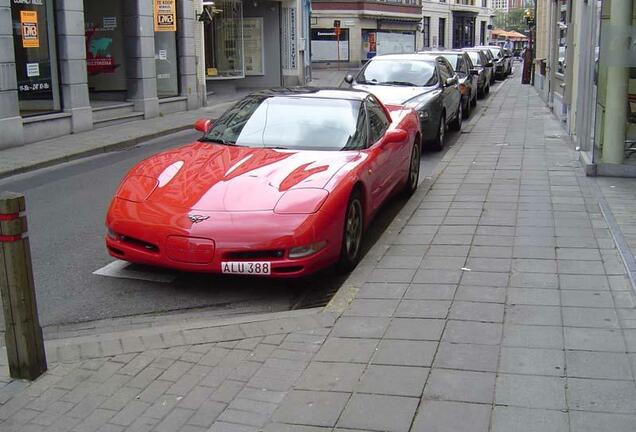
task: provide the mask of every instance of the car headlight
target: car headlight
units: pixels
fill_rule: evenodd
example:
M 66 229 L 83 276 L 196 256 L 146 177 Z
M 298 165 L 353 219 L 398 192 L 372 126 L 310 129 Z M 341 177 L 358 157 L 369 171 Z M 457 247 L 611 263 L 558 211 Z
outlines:
M 321 241 L 306 245 L 291 248 L 289 251 L 289 258 L 294 259 L 302 258 L 313 255 L 323 249 L 327 245 L 327 241 Z
M 314 188 L 302 188 L 300 189 L 293 189 L 286 192 L 279 200 L 274 208 L 274 212 L 278 214 L 309 214 L 316 213 L 325 202 L 329 194 L 327 190 Z
M 110 239 L 115 240 L 119 240 L 120 238 L 119 234 L 109 227 L 107 227 L 107 235 Z

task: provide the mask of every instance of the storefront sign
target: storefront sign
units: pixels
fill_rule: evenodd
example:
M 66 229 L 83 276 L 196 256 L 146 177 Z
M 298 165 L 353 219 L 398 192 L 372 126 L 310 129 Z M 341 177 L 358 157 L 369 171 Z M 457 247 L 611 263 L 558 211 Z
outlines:
M 39 48 L 39 37 L 38 24 L 37 11 L 31 11 L 22 10 L 20 13 L 20 18 L 22 33 L 22 44 L 23 48 Z
M 244 18 L 243 23 L 244 62 L 245 66 L 245 75 L 264 75 L 264 58 L 263 35 L 263 17 L 257 17 L 255 18 Z
M 153 0 L 154 4 L 154 32 L 174 32 L 177 30 L 176 25 L 176 0 Z

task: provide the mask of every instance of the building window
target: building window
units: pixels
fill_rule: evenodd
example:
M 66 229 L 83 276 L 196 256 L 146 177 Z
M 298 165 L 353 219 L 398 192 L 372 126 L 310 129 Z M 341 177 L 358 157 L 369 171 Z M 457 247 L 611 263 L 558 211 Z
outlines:
M 159 98 L 173 97 L 179 95 L 178 63 L 177 42 L 176 36 L 177 26 L 176 1 L 162 1 L 154 0 L 154 25 L 155 59 L 157 86 L 157 94 Z
M 25 116 L 42 114 L 61 110 L 61 105 L 58 76 L 57 55 L 55 47 L 55 34 L 53 0 L 46 0 L 38 2 L 20 3 L 15 1 L 11 3 L 11 10 L 14 34 L 13 35 L 20 115 Z
M 204 30 L 206 75 L 208 79 L 227 78 L 244 78 L 243 45 L 243 5 L 241 1 L 223 0 L 216 0 L 214 4 L 205 6 L 205 13 L 207 17 Z
M 560 0 L 559 5 L 560 10 L 559 13 L 559 20 L 557 24 L 557 29 L 559 37 L 558 42 L 558 54 L 557 75 L 564 75 L 566 70 L 567 46 L 567 33 L 569 21 L 568 18 L 568 5 L 567 0 Z
M 487 0 L 482 0 L 482 6 L 483 8 L 487 8 Z
M 423 17 L 422 20 L 422 29 L 423 43 L 423 47 L 430 47 L 430 17 Z
M 481 21 L 480 24 L 480 43 L 483 45 L 487 44 L 486 43 L 486 32 L 487 24 L 485 21 Z
M 349 61 L 349 28 L 340 28 L 340 34 L 338 37 L 334 28 L 311 29 L 311 58 L 312 62 Z M 375 33 L 372 36 L 367 33 L 367 42 L 369 51 L 373 52 L 374 57 L 376 48 Z M 362 37 L 365 38 L 365 30 L 362 30 Z M 365 42 L 363 39 L 363 50 Z
M 439 18 L 439 23 L 438 36 L 439 46 L 441 47 L 445 47 L 445 43 L 446 25 L 446 18 Z

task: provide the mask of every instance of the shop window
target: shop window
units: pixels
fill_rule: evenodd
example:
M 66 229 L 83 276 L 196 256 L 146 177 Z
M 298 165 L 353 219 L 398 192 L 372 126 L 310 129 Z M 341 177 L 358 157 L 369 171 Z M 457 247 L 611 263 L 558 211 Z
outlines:
M 212 4 L 206 4 L 204 13 L 206 18 L 204 31 L 206 75 L 208 79 L 241 78 L 245 77 L 243 47 L 243 6 L 241 1 L 223 0 L 217 0 Z
M 341 27 L 339 36 L 336 35 L 335 29 L 331 28 L 311 29 L 312 38 L 311 41 L 311 58 L 313 62 L 332 61 L 349 61 L 349 29 Z M 373 45 L 375 47 L 375 39 L 372 39 Z M 365 34 L 363 29 L 363 39 Z
M 157 82 L 157 96 L 160 98 L 173 97 L 179 94 L 178 65 L 179 61 L 178 58 L 176 34 L 177 29 L 176 0 L 154 0 L 153 4 L 154 8 L 154 31 L 156 76 Z
M 422 27 L 423 47 L 430 47 L 430 17 L 423 17 L 422 20 Z
M 558 26 L 557 30 L 559 37 L 558 42 L 557 65 L 557 75 L 564 75 L 566 70 L 567 48 L 568 11 L 568 4 L 567 0 L 560 0 L 559 5 Z
M 371 58 L 377 55 L 407 53 L 411 53 L 415 52 L 415 31 L 410 31 L 390 30 L 380 31 L 368 29 L 362 29 L 362 58 Z
M 21 116 L 27 116 L 47 113 L 61 110 L 56 49 L 55 44 L 54 10 L 52 0 L 45 0 L 40 2 L 18 3 L 14 1 L 11 5 L 16 72 L 18 89 L 19 108 Z

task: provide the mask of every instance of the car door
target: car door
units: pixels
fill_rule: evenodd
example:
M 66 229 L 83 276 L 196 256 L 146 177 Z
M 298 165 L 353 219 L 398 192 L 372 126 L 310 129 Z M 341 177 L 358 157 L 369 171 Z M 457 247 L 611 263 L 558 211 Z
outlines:
M 395 143 L 384 143 L 383 138 L 391 123 L 382 107 L 374 96 L 369 96 L 365 101 L 365 105 L 368 127 L 369 163 L 367 167 L 367 172 L 370 176 L 372 197 L 372 210 L 377 210 L 382 203 L 390 194 L 395 176 L 396 159 L 396 149 L 400 147 Z

